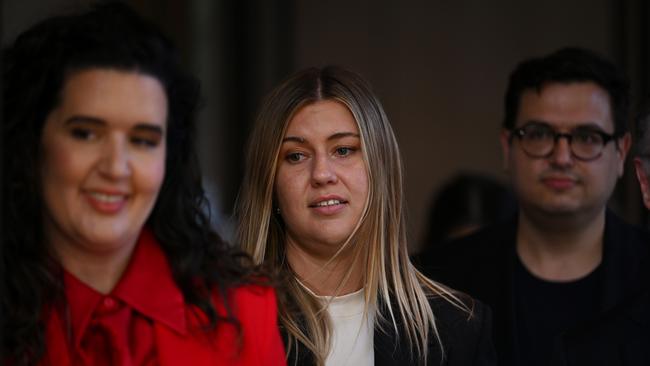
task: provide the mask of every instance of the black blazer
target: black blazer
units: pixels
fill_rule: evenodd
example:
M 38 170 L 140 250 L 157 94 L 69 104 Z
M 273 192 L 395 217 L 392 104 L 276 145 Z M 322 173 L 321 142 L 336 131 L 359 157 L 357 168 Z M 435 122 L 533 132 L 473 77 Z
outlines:
M 513 218 L 507 222 L 491 226 L 473 235 L 445 245 L 435 253 L 425 253 L 419 256 L 415 264 L 419 262 L 424 273 L 432 278 L 464 292 L 491 307 L 493 314 L 493 337 L 500 365 L 518 365 L 518 353 L 517 340 L 515 336 L 516 320 L 514 313 L 514 268 L 516 252 L 515 244 L 516 240 L 517 220 Z M 602 266 L 602 297 L 597 300 L 600 314 L 604 314 L 641 291 L 642 261 L 649 255 L 650 241 L 650 234 L 625 223 L 608 210 L 606 217 Z
M 447 301 L 440 298 L 433 298 L 429 300 L 444 349 L 444 356 L 434 335 L 430 332 L 427 361 L 426 366 L 483 366 L 496 365 L 496 354 L 491 339 L 491 316 L 489 308 L 463 294 L 457 294 L 472 310 L 471 316 L 466 312 L 455 307 Z M 423 360 L 415 359 L 416 349 L 411 348 L 405 335 L 402 331 L 398 340 L 392 325 L 388 324 L 383 331 L 375 327 L 373 338 L 375 366 L 386 366 L 423 365 Z M 314 365 L 313 356 L 301 346 L 297 355 L 293 346 L 288 356 L 288 365 Z M 398 328 L 402 324 L 398 321 Z M 286 332 L 284 337 L 286 343 Z

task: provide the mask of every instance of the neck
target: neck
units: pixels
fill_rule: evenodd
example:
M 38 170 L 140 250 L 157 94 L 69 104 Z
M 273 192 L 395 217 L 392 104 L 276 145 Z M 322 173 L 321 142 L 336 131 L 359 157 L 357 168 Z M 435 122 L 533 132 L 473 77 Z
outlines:
M 135 242 L 131 245 L 121 247 L 112 251 L 104 252 L 95 252 L 89 251 L 84 248 L 77 245 L 56 245 L 56 254 L 62 266 L 82 282 L 100 293 L 105 294 L 109 294 L 119 281 L 129 262 L 132 253 L 135 246 Z
M 317 295 L 322 296 L 339 296 L 351 293 L 357 291 L 363 287 L 363 273 L 360 269 L 365 268 L 360 255 L 355 258 L 354 250 L 349 248 L 335 255 L 321 255 L 307 250 L 305 246 L 294 242 L 291 238 L 287 238 L 286 250 L 288 262 L 299 280 L 313 292 Z
M 545 280 L 554 281 L 571 281 L 584 277 L 593 271 L 601 262 L 605 221 L 605 209 L 589 220 L 569 221 L 564 217 L 554 218 L 549 218 L 545 220 L 538 220 L 528 215 L 522 210 L 520 211 L 517 235 L 517 252 L 522 262 L 528 270 L 536 276 Z

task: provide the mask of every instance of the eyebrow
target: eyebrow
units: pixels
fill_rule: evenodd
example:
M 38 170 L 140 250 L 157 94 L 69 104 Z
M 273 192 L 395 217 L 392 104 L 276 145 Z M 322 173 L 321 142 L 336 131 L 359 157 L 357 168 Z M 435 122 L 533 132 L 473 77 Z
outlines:
M 64 122 L 66 126 L 70 125 L 79 124 L 89 124 L 99 126 L 105 126 L 107 123 L 102 119 L 94 117 L 81 115 L 76 115 L 69 118 Z M 161 126 L 150 123 L 137 123 L 131 130 L 142 131 L 163 135 L 164 130 Z
M 360 138 L 359 134 L 350 132 L 339 132 L 332 135 L 327 139 L 328 141 L 335 140 L 343 138 L 348 137 Z
M 156 125 L 144 123 L 141 123 L 136 125 L 133 128 L 133 130 L 154 133 L 162 136 L 164 133 L 163 127 Z
M 105 121 L 99 118 L 81 115 L 74 115 L 69 118 L 65 121 L 65 125 L 80 124 L 106 125 Z
M 594 122 L 584 122 L 576 125 L 571 128 L 571 130 L 580 129 L 584 129 L 584 128 L 597 130 L 601 131 L 605 131 L 604 130 L 601 126 Z M 534 124 L 539 124 L 547 126 L 554 129 L 557 127 L 555 126 L 554 126 L 550 123 L 545 121 L 533 119 L 527 121 L 521 126 L 523 127 L 527 125 Z
M 327 138 L 327 141 L 337 140 L 342 138 L 349 137 L 360 138 L 360 135 L 356 133 L 350 132 L 338 132 L 331 135 Z M 294 136 L 286 136 L 282 141 L 283 143 L 288 142 L 306 143 L 306 139 L 302 137 Z

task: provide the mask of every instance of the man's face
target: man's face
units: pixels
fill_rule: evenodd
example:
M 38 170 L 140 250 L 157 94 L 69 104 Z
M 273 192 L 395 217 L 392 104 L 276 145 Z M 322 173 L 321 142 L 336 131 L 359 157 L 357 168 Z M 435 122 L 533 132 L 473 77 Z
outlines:
M 603 210 L 615 186 L 617 179 L 623 172 L 624 161 L 630 144 L 629 134 L 606 144 L 600 156 L 588 161 L 578 159 L 573 155 L 567 138 L 561 138 L 556 141 L 553 151 L 546 157 L 539 158 L 533 157 L 523 151 L 520 140 L 516 137 L 510 138 L 511 131 L 503 130 L 501 140 L 506 168 L 510 170 L 512 182 L 523 212 L 548 217 L 563 215 L 597 214 Z M 525 90 L 520 97 L 520 105 L 515 124 L 515 129 L 531 123 L 546 124 L 558 133 L 570 133 L 577 128 L 588 128 L 602 131 L 608 134 L 613 134 L 614 126 L 609 96 L 605 90 L 591 82 L 575 82 L 571 83 L 548 83 L 539 92 L 534 89 Z

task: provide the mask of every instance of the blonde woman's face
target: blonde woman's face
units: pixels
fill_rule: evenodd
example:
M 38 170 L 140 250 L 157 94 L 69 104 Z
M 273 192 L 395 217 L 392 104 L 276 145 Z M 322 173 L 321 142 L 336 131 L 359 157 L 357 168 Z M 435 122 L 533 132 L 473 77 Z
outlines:
M 361 148 L 361 140 L 356 121 L 347 106 L 335 101 L 320 101 L 301 108 L 290 121 L 280 149 L 275 185 L 275 189 L 280 213 L 286 225 L 287 240 L 309 252 L 326 254 L 336 250 L 350 235 L 361 217 L 368 192 L 368 178 Z

